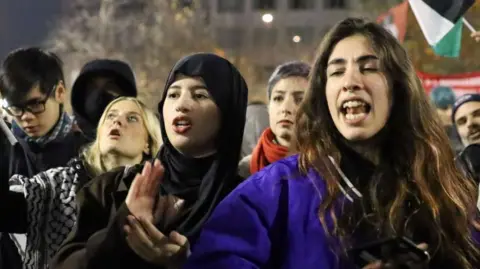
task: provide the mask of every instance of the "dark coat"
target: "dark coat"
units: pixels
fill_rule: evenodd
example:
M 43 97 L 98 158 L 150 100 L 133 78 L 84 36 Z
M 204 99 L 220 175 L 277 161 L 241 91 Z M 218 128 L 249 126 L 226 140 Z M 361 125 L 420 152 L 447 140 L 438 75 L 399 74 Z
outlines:
M 77 224 L 52 260 L 50 268 L 55 269 L 75 269 L 114 268 L 118 269 L 125 268 L 147 269 L 160 267 L 145 262 L 129 248 L 123 228 L 130 213 L 125 203 L 126 196 L 135 174 L 141 170 L 141 164 L 128 169 L 120 168 L 104 174 L 89 182 L 77 195 Z

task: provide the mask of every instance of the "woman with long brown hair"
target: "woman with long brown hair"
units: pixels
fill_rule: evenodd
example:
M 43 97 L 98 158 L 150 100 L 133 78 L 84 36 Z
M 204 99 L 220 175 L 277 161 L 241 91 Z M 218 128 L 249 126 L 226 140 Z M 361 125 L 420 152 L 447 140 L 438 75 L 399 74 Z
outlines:
M 430 105 L 405 50 L 390 33 L 375 23 L 349 18 L 335 25 L 322 41 L 311 74 L 310 86 L 297 116 L 296 145 L 299 154 L 280 161 L 254 175 L 223 200 L 205 225 L 186 268 L 323 268 L 358 268 L 349 250 L 370 242 L 395 237 L 405 237 L 427 249 L 431 258 L 429 264 L 412 264 L 410 259 L 374 261 L 364 268 L 480 268 L 480 253 L 478 249 L 478 211 L 476 207 L 476 188 L 471 179 L 465 178 L 455 167 L 454 156 L 440 122 Z

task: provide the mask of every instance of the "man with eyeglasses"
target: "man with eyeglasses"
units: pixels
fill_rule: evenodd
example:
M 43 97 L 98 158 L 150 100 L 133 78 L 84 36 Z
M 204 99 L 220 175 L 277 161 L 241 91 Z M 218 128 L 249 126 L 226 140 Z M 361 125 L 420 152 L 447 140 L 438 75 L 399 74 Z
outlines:
M 37 48 L 26 48 L 13 51 L 7 56 L 2 65 L 2 73 L 0 77 L 0 93 L 3 98 L 3 108 L 12 118 L 12 131 L 18 142 L 8 150 L 8 164 L 3 160 L 0 169 L 8 169 L 8 178 L 4 178 L 2 172 L 0 195 L 0 218 L 10 218 L 18 220 L 26 218 L 26 212 L 21 212 L 15 208 L 27 208 L 19 205 L 26 202 L 22 193 L 16 193 L 8 190 L 8 179 L 16 174 L 22 175 L 29 178 L 50 168 L 64 166 L 72 157 L 77 156 L 80 148 L 86 141 L 79 131 L 73 128 L 73 121 L 65 111 L 63 105 L 66 94 L 61 60 L 54 54 Z M 2 234 L 0 240 L 0 269 L 7 268 L 21 268 L 21 259 L 15 244 L 8 234 Z M 0 231 L 7 231 L 24 232 L 21 227 L 10 227 L 2 221 Z M 10 190 L 13 187 L 10 181 Z M 4 145 L 4 141 L 0 141 Z
M 75 132 L 71 118 L 64 110 L 63 104 L 66 96 L 61 60 L 52 53 L 44 51 L 38 48 L 27 48 L 13 51 L 7 57 L 3 63 L 3 74 L 0 80 L 0 91 L 5 100 L 4 109 L 13 118 L 12 129 L 15 136 L 27 143 L 29 153 L 32 157 L 38 172 L 54 167 L 62 166 L 72 157 L 77 155 L 79 149 L 85 141 L 79 132 Z M 11 167 L 16 174 L 25 174 L 21 167 Z

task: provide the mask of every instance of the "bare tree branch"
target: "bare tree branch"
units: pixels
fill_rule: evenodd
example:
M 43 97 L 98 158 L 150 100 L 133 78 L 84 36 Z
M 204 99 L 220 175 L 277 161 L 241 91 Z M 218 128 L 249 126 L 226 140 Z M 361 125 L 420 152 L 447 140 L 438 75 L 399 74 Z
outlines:
M 183 8 L 176 6 L 175 1 L 155 0 L 71 0 L 65 14 L 60 20 L 48 39 L 48 47 L 62 57 L 66 70 L 78 70 L 85 62 L 97 58 L 115 58 L 128 61 L 135 71 L 140 92 L 140 98 L 148 105 L 154 108 L 160 97 L 163 87 L 163 83 L 172 65 L 180 58 L 191 53 L 201 51 L 214 51 L 216 47 L 208 27 L 202 19 L 201 13 L 195 12 L 189 8 Z

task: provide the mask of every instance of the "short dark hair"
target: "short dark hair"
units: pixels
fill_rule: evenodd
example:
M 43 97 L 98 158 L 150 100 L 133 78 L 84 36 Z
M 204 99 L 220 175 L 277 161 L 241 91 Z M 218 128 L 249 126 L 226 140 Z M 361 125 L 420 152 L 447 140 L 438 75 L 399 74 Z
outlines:
M 2 67 L 2 74 L 0 78 L 0 94 L 11 103 L 18 103 L 23 101 L 25 97 L 30 91 L 34 87 L 38 85 L 40 90 L 44 94 L 49 93 L 57 83 L 64 80 L 64 75 L 62 69 L 63 64 L 59 57 L 53 53 L 34 47 L 28 48 L 20 48 L 9 53 L 3 62 Z
M 288 62 L 278 66 L 276 68 L 270 77 L 268 81 L 267 88 L 268 100 L 270 100 L 271 95 L 273 88 L 279 80 L 290 77 L 302 77 L 308 79 L 309 74 L 311 69 L 310 65 L 303 62 L 297 61 L 291 61 L 293 62 Z

